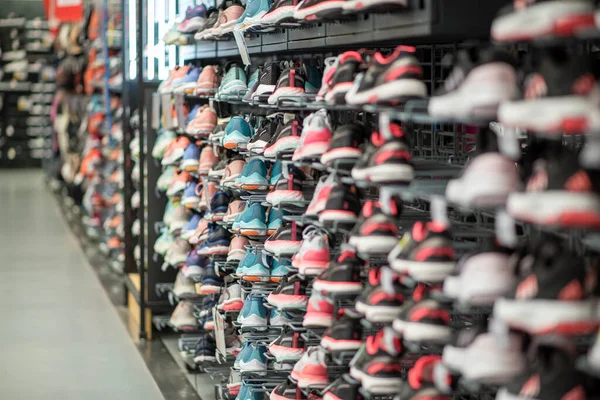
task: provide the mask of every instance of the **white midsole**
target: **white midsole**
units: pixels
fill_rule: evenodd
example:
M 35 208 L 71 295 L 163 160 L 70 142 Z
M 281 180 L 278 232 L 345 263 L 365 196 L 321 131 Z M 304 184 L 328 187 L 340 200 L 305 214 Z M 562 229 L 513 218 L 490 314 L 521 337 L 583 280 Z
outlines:
M 409 322 L 399 319 L 395 319 L 393 323 L 393 327 L 397 332 L 401 333 L 404 340 L 418 342 L 432 342 L 444 344 L 448 343 L 452 337 L 452 329 L 447 326 L 416 322 Z
M 391 322 L 402 309 L 402 306 L 370 306 L 363 303 L 358 300 L 355 305 L 356 311 L 363 313 L 368 321 L 375 322 Z
M 396 99 L 400 97 L 427 97 L 427 89 L 425 85 L 421 80 L 415 79 L 402 79 L 383 84 L 363 92 L 359 93 L 356 92 L 357 87 L 353 87 L 346 95 L 345 99 L 348 104 L 367 104 L 372 97 L 375 96 L 377 101 L 383 101 Z
M 407 273 L 414 279 L 420 282 L 440 282 L 453 273 L 455 268 L 456 262 L 426 262 L 394 259 L 390 262 L 392 269 L 398 272 Z
M 360 169 L 354 168 L 352 171 L 352 177 L 357 180 L 369 180 L 373 182 L 409 182 L 413 180 L 414 176 L 414 170 L 413 166 L 406 164 L 382 164 Z
M 372 235 L 370 236 L 351 236 L 349 239 L 349 244 L 355 247 L 359 253 L 372 254 L 388 254 L 398 242 L 397 238 L 391 236 L 379 235 L 380 236 Z
M 593 193 L 582 193 L 554 190 L 554 191 L 519 193 L 512 193 L 509 197 L 507 203 L 507 210 L 510 215 L 516 218 L 522 218 L 528 221 L 541 221 L 558 216 L 562 213 L 571 211 L 582 212 L 588 212 L 600 214 L 600 196 Z

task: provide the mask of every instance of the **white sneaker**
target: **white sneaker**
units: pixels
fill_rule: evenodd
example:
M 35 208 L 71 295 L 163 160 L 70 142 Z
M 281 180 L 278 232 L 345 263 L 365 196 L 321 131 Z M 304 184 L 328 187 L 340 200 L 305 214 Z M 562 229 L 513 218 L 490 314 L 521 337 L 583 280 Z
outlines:
M 335 174 L 330 174 L 324 177 L 321 177 L 317 184 L 313 197 L 307 208 L 306 213 L 307 216 L 317 216 L 320 212 L 324 210 L 332 187 L 334 186 L 335 180 Z
M 323 136 L 328 136 L 320 132 L 328 132 L 329 138 L 331 137 L 331 124 L 326 109 L 320 109 L 320 110 L 309 115 L 303 122 L 303 127 L 302 132 L 298 146 L 293 155 L 292 160 L 296 161 L 300 159 L 323 154 L 327 149 L 329 144 L 328 141 L 314 141 L 305 145 L 305 142 L 308 137 L 312 135 Z
M 171 233 L 181 229 L 185 227 L 189 220 L 190 215 L 189 210 L 185 207 L 181 205 L 176 206 L 169 223 L 169 230 Z
M 185 276 L 182 271 L 179 271 L 176 278 L 173 289 L 173 294 L 179 298 L 184 298 L 187 296 L 192 296 L 196 295 L 195 285 L 193 281 Z
M 186 262 L 187 256 L 187 252 L 191 251 L 191 247 L 188 242 L 180 239 L 176 239 L 170 246 L 165 256 L 165 262 L 173 266 L 177 266 Z
M 177 306 L 172 315 L 169 322 L 175 329 L 180 330 L 195 330 L 197 326 L 197 321 L 193 314 L 194 310 L 193 306 L 190 302 L 186 301 L 180 301 Z
M 329 266 L 330 255 L 330 251 L 327 234 L 313 226 L 310 226 L 303 231 L 303 241 L 299 250 L 292 258 L 292 266 L 299 269 L 299 273 L 303 275 L 314 276 L 318 275 Z

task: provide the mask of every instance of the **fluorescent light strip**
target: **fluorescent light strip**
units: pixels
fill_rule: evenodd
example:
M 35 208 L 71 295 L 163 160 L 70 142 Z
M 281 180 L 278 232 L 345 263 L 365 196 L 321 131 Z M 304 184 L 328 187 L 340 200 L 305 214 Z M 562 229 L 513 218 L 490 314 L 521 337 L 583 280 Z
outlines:
M 148 0 L 147 5 L 148 20 L 147 27 L 147 58 L 148 62 L 147 69 L 147 80 L 153 80 L 155 75 L 155 57 L 153 56 L 155 49 L 155 39 L 154 35 L 155 23 L 155 0 Z
M 136 39 L 137 26 L 136 9 L 136 0 L 129 0 L 128 8 L 129 30 L 129 58 L 128 56 L 129 64 L 129 76 L 130 80 L 135 80 L 137 76 L 136 60 L 137 56 Z

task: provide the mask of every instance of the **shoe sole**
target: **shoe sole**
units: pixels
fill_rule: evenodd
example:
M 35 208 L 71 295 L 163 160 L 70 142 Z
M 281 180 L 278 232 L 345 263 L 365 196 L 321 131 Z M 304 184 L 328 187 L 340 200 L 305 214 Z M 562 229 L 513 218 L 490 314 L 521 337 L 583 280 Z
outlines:
M 397 272 L 405 273 L 414 279 L 419 282 L 440 282 L 453 273 L 457 262 L 434 262 L 416 261 L 393 259 L 390 264 L 393 270 Z
M 405 99 L 417 97 L 422 98 L 427 97 L 427 89 L 425 85 L 421 80 L 415 79 L 403 79 L 382 84 L 371 89 L 361 92 L 350 91 L 346 94 L 345 99 L 348 104 L 358 105 L 363 104 L 373 104 L 381 102 L 399 102 Z
M 351 294 L 357 294 L 361 292 L 363 287 L 360 282 L 334 282 L 316 279 L 313 284 L 313 288 L 318 291 L 323 291 L 328 293 Z
M 397 332 L 401 333 L 404 340 L 415 342 L 420 342 L 442 344 L 448 344 L 452 337 L 452 330 L 450 327 L 417 322 L 411 322 L 395 319 L 393 323 L 393 327 Z

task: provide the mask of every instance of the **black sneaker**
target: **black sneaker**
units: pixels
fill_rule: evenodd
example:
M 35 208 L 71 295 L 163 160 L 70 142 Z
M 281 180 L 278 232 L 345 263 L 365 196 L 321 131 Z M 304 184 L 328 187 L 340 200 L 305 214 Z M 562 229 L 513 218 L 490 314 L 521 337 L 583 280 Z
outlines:
M 424 400 L 428 399 L 445 400 L 451 400 L 452 396 L 443 393 L 436 387 L 435 382 L 436 367 L 441 364 L 441 357 L 438 355 L 425 355 L 418 359 L 408 373 L 408 380 L 394 400 Z
M 198 342 L 196 346 L 194 358 L 194 363 L 216 362 L 216 344 L 213 338 L 205 334 Z
M 275 358 L 276 362 L 296 362 L 301 358 L 305 351 L 305 343 L 300 333 L 298 332 L 290 331 L 284 333 L 274 341 L 269 344 L 268 348 L 271 355 Z
M 259 76 L 258 86 L 256 88 L 251 97 L 252 101 L 266 103 L 270 95 L 275 91 L 281 72 L 280 62 L 275 61 L 271 61 L 266 63 L 261 69 Z
M 247 146 L 247 150 L 257 154 L 263 154 L 265 147 L 274 135 L 276 131 L 278 126 L 277 122 L 268 118 L 264 118 L 260 123 L 259 127 L 248 143 Z
M 365 2 L 361 0 L 346 0 L 344 3 L 344 12 L 348 14 L 358 13 L 379 12 L 390 13 L 388 12 L 405 9 L 408 7 L 408 0 L 372 0 L 365 4 Z
M 365 71 L 366 67 L 362 55 L 355 51 L 348 51 L 341 54 L 338 59 L 338 64 L 329 84 L 330 88 L 324 96 L 324 100 L 329 104 L 346 104 L 345 97 L 352 87 L 355 79 L 358 74 Z
M 305 309 L 308 301 L 308 296 L 306 295 L 307 285 L 307 281 L 300 278 L 297 274 L 288 279 L 287 277 L 282 278 L 278 287 L 275 291 L 271 292 L 267 298 L 268 303 L 280 310 Z
M 358 350 L 361 346 L 363 341 L 362 336 L 362 331 L 361 318 L 360 314 L 356 314 L 346 310 L 341 310 L 342 314 L 338 319 L 333 322 L 332 326 L 325 331 L 320 343 L 321 347 L 333 353 L 346 352 L 350 352 Z
M 407 288 L 400 283 L 399 276 L 386 266 L 379 268 L 372 268 L 369 272 L 368 281 L 368 285 L 358 298 L 355 305 L 357 311 L 364 314 L 366 319 L 371 322 L 378 323 L 388 323 L 393 321 L 394 317 L 400 313 L 405 302 L 405 295 Z M 382 285 L 382 280 L 391 283 L 388 285 Z
M 365 263 L 358 258 L 353 250 L 346 249 L 335 262 L 330 263 L 330 266 L 313 282 L 313 289 L 328 293 L 353 294 L 359 294 L 362 290 L 363 285 L 360 278 L 361 266 Z
M 208 236 L 202 247 L 198 249 L 198 255 L 222 255 L 227 254 L 229 250 L 229 246 L 231 239 L 231 234 L 228 230 L 221 226 L 216 226 Z
M 585 56 L 577 56 L 573 54 L 566 48 L 552 48 L 546 50 L 541 56 L 535 73 L 527 78 L 526 83 L 524 100 L 507 102 L 502 103 L 498 110 L 498 121 L 504 126 L 518 128 L 545 134 L 577 134 L 599 129 L 598 123 L 597 100 L 599 92 L 597 82 L 595 65 Z
M 507 6 L 501 9 L 498 16 L 494 19 L 491 29 L 491 36 L 496 41 L 527 41 L 538 38 L 563 37 L 572 36 L 582 31 L 595 30 L 595 7 L 593 1 L 571 1 L 529 0 L 527 1 L 514 1 L 512 5 Z
M 287 26 L 295 26 L 299 25 L 294 18 L 294 12 L 299 0 L 278 0 L 273 2 L 271 7 L 267 13 L 261 18 L 261 24 L 268 26 L 270 25 Z
M 350 224 L 354 224 L 357 220 L 361 209 L 361 205 L 356 186 L 350 186 L 343 184 L 338 184 L 332 188 L 329 194 L 325 208 L 319 215 L 319 221 L 322 223 L 336 224 L 334 223 Z
M 219 9 L 212 7 L 207 10 L 206 15 L 205 25 L 204 29 L 198 32 L 194 35 L 194 39 L 198 40 L 202 40 L 213 37 L 212 30 L 214 26 L 218 21 Z
M 302 0 L 294 13 L 294 18 L 298 20 L 314 21 L 321 19 L 331 19 L 339 17 L 343 14 L 344 5 L 344 1 L 334 0 Z
M 305 94 L 305 87 L 306 79 L 301 69 L 299 68 L 292 67 L 284 70 L 277 81 L 276 88 L 272 94 L 268 99 L 268 103 L 273 105 L 278 103 L 280 98 L 289 98 L 288 101 L 294 101 L 293 97 L 301 96 Z
M 401 334 L 404 340 L 417 343 L 434 344 L 448 344 L 452 338 L 452 328 L 449 326 L 450 322 L 450 312 L 448 307 L 433 299 L 427 299 L 416 302 L 411 301 L 406 303 L 398 316 L 394 321 L 393 326 L 395 330 Z
M 298 231 L 295 224 L 287 223 L 283 225 L 272 235 L 265 241 L 265 250 L 276 255 L 277 257 L 282 256 L 290 256 L 296 253 L 300 249 L 302 241 L 302 232 Z
M 410 150 L 406 142 L 404 133 L 401 127 L 394 123 L 389 123 L 389 132 L 392 137 L 387 139 L 379 132 L 374 132 L 371 136 L 371 141 L 362 157 L 352 170 L 352 177 L 356 180 L 378 183 L 399 184 L 408 184 L 414 179 L 414 168 L 412 164 Z
M 359 392 L 360 384 L 354 380 L 350 378 L 346 373 L 336 380 L 330 386 L 329 390 L 323 394 L 323 400 L 362 400 L 362 396 Z
M 400 390 L 403 384 L 402 373 L 402 367 L 399 361 L 399 357 L 402 352 L 401 338 L 389 327 L 382 328 L 376 335 L 367 337 L 366 341 L 350 363 L 350 375 L 354 378 L 361 382 L 362 388 L 369 393 L 374 395 L 395 394 Z
M 452 245 L 452 238 L 447 226 L 438 222 L 416 222 L 410 232 L 406 232 L 398 244 L 388 255 L 388 261 L 392 269 L 402 274 L 406 274 L 418 282 L 440 282 L 453 273 L 456 265 L 456 255 Z
M 348 243 L 356 248 L 357 252 L 362 255 L 372 256 L 388 254 L 398 242 L 398 221 L 402 205 L 395 201 L 391 201 L 389 215 L 383 212 L 381 202 L 374 200 L 368 200 L 363 206 L 360 218 L 350 235 Z
M 346 103 L 351 104 L 359 104 L 398 103 L 409 98 L 420 97 L 427 97 L 427 89 L 422 80 L 423 73 L 419 63 L 415 56 L 416 48 L 408 46 L 398 46 L 392 54 L 385 56 L 380 53 L 375 53 L 371 65 L 358 81 L 346 95 Z
M 291 120 L 284 124 L 279 125 L 276 132 L 271 138 L 265 147 L 263 153 L 266 158 L 275 158 L 280 154 L 293 154 L 300 141 L 301 133 L 301 123 L 297 120 Z
M 444 84 L 430 100 L 428 104 L 428 113 L 433 117 L 443 119 L 471 120 L 482 121 L 495 120 L 498 108 L 501 103 L 513 100 L 518 97 L 517 75 L 513 58 L 506 52 L 492 47 L 481 49 L 474 47 L 469 49 L 462 50 L 457 54 L 453 71 L 449 75 Z
M 595 170 L 587 170 L 580 167 L 579 156 L 570 150 L 559 146 L 545 150 L 544 154 L 534 162 L 531 175 L 528 179 L 525 192 L 511 193 L 508 198 L 507 205 L 507 210 L 510 215 L 517 219 L 536 224 L 575 228 L 600 228 L 600 187 L 599 172 Z
M 229 204 L 230 200 L 230 196 L 227 192 L 221 191 L 217 191 L 213 196 L 210 203 L 210 213 L 213 214 L 213 218 L 220 216 L 221 219 L 227 211 Z
M 517 285 L 505 298 L 497 299 L 494 305 L 494 318 L 517 330 L 524 331 L 532 335 L 542 334 L 581 335 L 596 331 L 600 324 L 600 316 L 597 311 L 597 302 L 592 295 L 597 286 L 592 272 L 587 270 L 584 261 L 571 252 L 557 239 L 548 237 L 529 255 L 522 259 L 515 271 L 520 275 Z M 563 267 L 569 264 L 569 268 Z
M 330 142 L 328 150 L 322 155 L 320 160 L 322 164 L 330 166 L 339 161 L 339 168 L 350 168 L 362 157 L 363 153 L 361 148 L 367 137 L 366 131 L 364 126 L 356 123 L 353 123 L 340 126 L 336 129 Z

